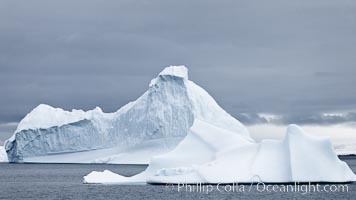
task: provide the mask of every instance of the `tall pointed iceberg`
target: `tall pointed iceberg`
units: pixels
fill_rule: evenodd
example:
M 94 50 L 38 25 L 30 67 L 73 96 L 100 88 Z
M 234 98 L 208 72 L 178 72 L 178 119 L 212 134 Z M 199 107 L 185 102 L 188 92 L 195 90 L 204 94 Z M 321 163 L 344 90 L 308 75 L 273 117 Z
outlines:
M 135 101 L 129 103 L 113 113 L 103 113 L 99 107 L 89 111 L 76 110 L 68 111 L 42 104 L 35 108 L 21 120 L 13 136 L 5 142 L 5 148 L 10 162 L 99 162 L 122 163 L 148 163 L 151 156 L 158 155 L 172 150 L 187 134 L 195 119 L 198 119 L 237 133 L 248 140 L 252 141 L 246 128 L 237 120 L 224 111 L 206 91 L 188 79 L 188 69 L 183 66 L 171 66 L 166 68 L 155 78 L 151 82 L 147 91 Z
M 148 168 L 140 174 L 130 177 L 125 177 L 107 170 L 100 172 L 94 171 L 83 178 L 85 183 L 119 184 L 125 183 L 231 183 L 272 182 L 278 183 L 291 182 L 343 182 L 356 181 L 356 176 L 345 162 L 341 161 L 337 156 L 328 138 L 311 136 L 296 125 L 289 125 L 284 140 L 262 140 L 259 144 L 253 141 L 244 127 L 234 119 L 223 111 L 205 91 L 185 78 L 184 84 L 187 89 L 194 117 L 194 123 L 190 128 L 187 135 L 178 145 L 175 149 L 165 154 L 152 157 Z M 169 71 L 174 71 L 174 68 L 168 68 Z

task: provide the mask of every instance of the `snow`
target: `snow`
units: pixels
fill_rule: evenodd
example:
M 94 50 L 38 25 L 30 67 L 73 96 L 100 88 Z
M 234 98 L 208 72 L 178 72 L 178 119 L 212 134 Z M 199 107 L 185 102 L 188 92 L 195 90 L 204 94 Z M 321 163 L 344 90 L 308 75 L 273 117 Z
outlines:
M 167 67 L 160 72 L 159 75 L 160 76 L 164 76 L 166 75 L 178 77 L 185 79 L 188 79 L 188 70 L 185 66 L 181 65 L 179 66 L 171 66 Z
M 191 102 L 192 106 L 192 110 L 196 119 L 207 122 L 214 125 L 237 133 L 243 136 L 248 140 L 253 141 L 250 137 L 249 133 L 245 126 L 241 124 L 238 120 L 234 118 L 219 106 L 215 100 L 202 88 L 191 81 L 187 80 L 185 84 L 187 88 L 188 96 Z
M 144 179 L 145 175 L 146 174 L 142 173 L 133 177 L 127 178 L 129 177 L 122 176 L 112 172 L 108 170 L 104 170 L 103 172 L 91 172 L 90 176 L 92 180 L 93 179 L 97 180 L 97 182 L 104 182 L 107 184 L 124 184 L 122 185 L 131 184 L 145 184 L 147 183 L 141 181 Z
M 157 78 L 152 79 L 149 85 L 150 87 L 156 84 L 156 82 L 158 79 L 158 77 L 168 76 L 172 76 L 181 78 L 185 80 L 188 80 L 188 70 L 185 66 L 181 65 L 182 66 L 170 66 L 163 69 L 159 74 Z
M 186 167 L 170 168 L 163 168 L 157 171 L 155 175 L 156 176 L 175 176 L 177 175 L 188 174 L 193 172 L 197 169 L 193 166 L 191 167 Z
M 133 181 L 143 183 L 229 183 L 236 182 L 240 183 L 261 182 L 273 182 L 277 183 L 290 182 L 341 182 L 356 181 L 356 176 L 344 161 L 339 160 L 328 138 L 319 137 L 313 136 L 305 132 L 296 125 L 290 125 L 287 130 L 286 137 L 282 140 L 263 140 L 259 143 L 252 142 L 239 134 L 221 128 L 196 119 L 186 138 L 172 151 L 166 154 L 153 157 L 149 166 L 144 172 L 132 177 L 123 177 L 117 174 L 106 179 L 102 176 L 103 172 L 93 172 L 84 177 L 84 183 L 118 184 L 127 183 Z
M 60 108 L 55 108 L 45 104 L 40 104 L 35 108 L 28 114 L 27 114 L 23 120 L 21 120 L 15 132 L 19 132 L 23 130 L 34 129 L 40 129 L 40 128 L 44 129 L 49 128 L 55 126 L 60 126 L 71 123 L 80 121 L 86 119 L 92 119 L 96 115 L 105 115 L 99 107 L 92 110 L 86 112 L 82 110 L 77 110 L 73 109 L 72 111 L 66 111 Z M 109 115 L 111 114 L 106 114 Z
M 0 146 L 0 162 L 8 162 L 8 160 L 6 152 L 3 146 Z

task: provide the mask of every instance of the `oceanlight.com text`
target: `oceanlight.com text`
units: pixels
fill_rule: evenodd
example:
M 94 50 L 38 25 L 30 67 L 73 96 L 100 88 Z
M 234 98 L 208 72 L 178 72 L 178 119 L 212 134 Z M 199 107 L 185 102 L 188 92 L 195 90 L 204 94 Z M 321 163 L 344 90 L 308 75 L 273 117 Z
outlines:
M 259 183 L 245 184 L 234 183 L 228 184 L 204 184 L 200 183 L 192 184 L 181 183 L 175 184 L 166 184 L 165 189 L 167 191 L 176 192 L 199 193 L 203 193 L 208 194 L 212 192 L 228 193 L 256 192 L 271 193 L 275 192 L 284 193 L 299 193 L 303 194 L 312 193 L 327 193 L 346 192 L 350 191 L 347 184 L 335 184 L 303 183 L 299 183 L 297 182 L 289 184 L 271 184 L 260 182 Z

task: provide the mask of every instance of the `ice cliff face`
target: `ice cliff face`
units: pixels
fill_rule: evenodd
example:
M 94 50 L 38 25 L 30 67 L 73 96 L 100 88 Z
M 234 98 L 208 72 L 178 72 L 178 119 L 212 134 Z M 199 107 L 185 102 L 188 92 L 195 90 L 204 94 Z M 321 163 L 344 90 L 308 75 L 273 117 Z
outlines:
M 159 75 L 156 80 L 152 81 L 149 89 L 138 99 L 130 107 L 127 111 L 115 116 L 113 120 L 113 127 L 109 133 L 109 138 L 115 139 L 114 143 L 121 146 L 134 145 L 138 144 L 145 140 L 161 138 L 168 138 L 172 137 L 181 138 L 185 136 L 188 130 L 192 125 L 194 120 L 194 116 L 192 110 L 192 106 L 188 97 L 186 86 L 184 85 L 185 79 L 182 77 L 177 76 L 173 73 L 171 74 Z
M 164 69 L 156 78 L 151 81 L 149 88 L 144 94 L 135 101 L 126 105 L 114 113 L 103 113 L 100 108 L 88 111 L 76 110 L 68 111 L 41 104 L 23 118 L 12 137 L 5 142 L 5 148 L 10 162 L 22 162 L 29 158 L 33 157 L 71 153 L 111 148 L 116 148 L 116 153 L 124 152 L 150 140 L 160 141 L 160 145 L 169 149 L 177 145 L 187 134 L 195 119 L 199 119 L 235 132 L 250 141 L 249 133 L 243 125 L 224 111 L 208 93 L 194 83 L 188 80 L 188 69 L 183 66 L 171 66 Z M 46 163 L 46 157 L 40 161 Z

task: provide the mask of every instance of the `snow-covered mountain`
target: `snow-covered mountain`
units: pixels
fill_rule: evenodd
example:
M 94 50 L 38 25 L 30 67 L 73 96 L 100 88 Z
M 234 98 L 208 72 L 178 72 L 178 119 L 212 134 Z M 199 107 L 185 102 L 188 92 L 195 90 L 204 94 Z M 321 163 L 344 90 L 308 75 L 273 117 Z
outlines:
M 237 133 L 248 141 L 252 141 L 246 128 L 237 120 L 224 111 L 206 91 L 188 79 L 188 69 L 183 66 L 171 66 L 166 68 L 155 78 L 151 82 L 147 91 L 135 101 L 127 104 L 114 113 L 103 113 L 99 107 L 89 111 L 76 110 L 68 111 L 42 104 L 35 108 L 21 120 L 13 136 L 5 142 L 5 148 L 10 162 L 99 162 L 122 163 L 148 163 L 151 156 L 158 155 L 171 150 L 187 135 L 189 129 L 197 119 L 208 123 Z

